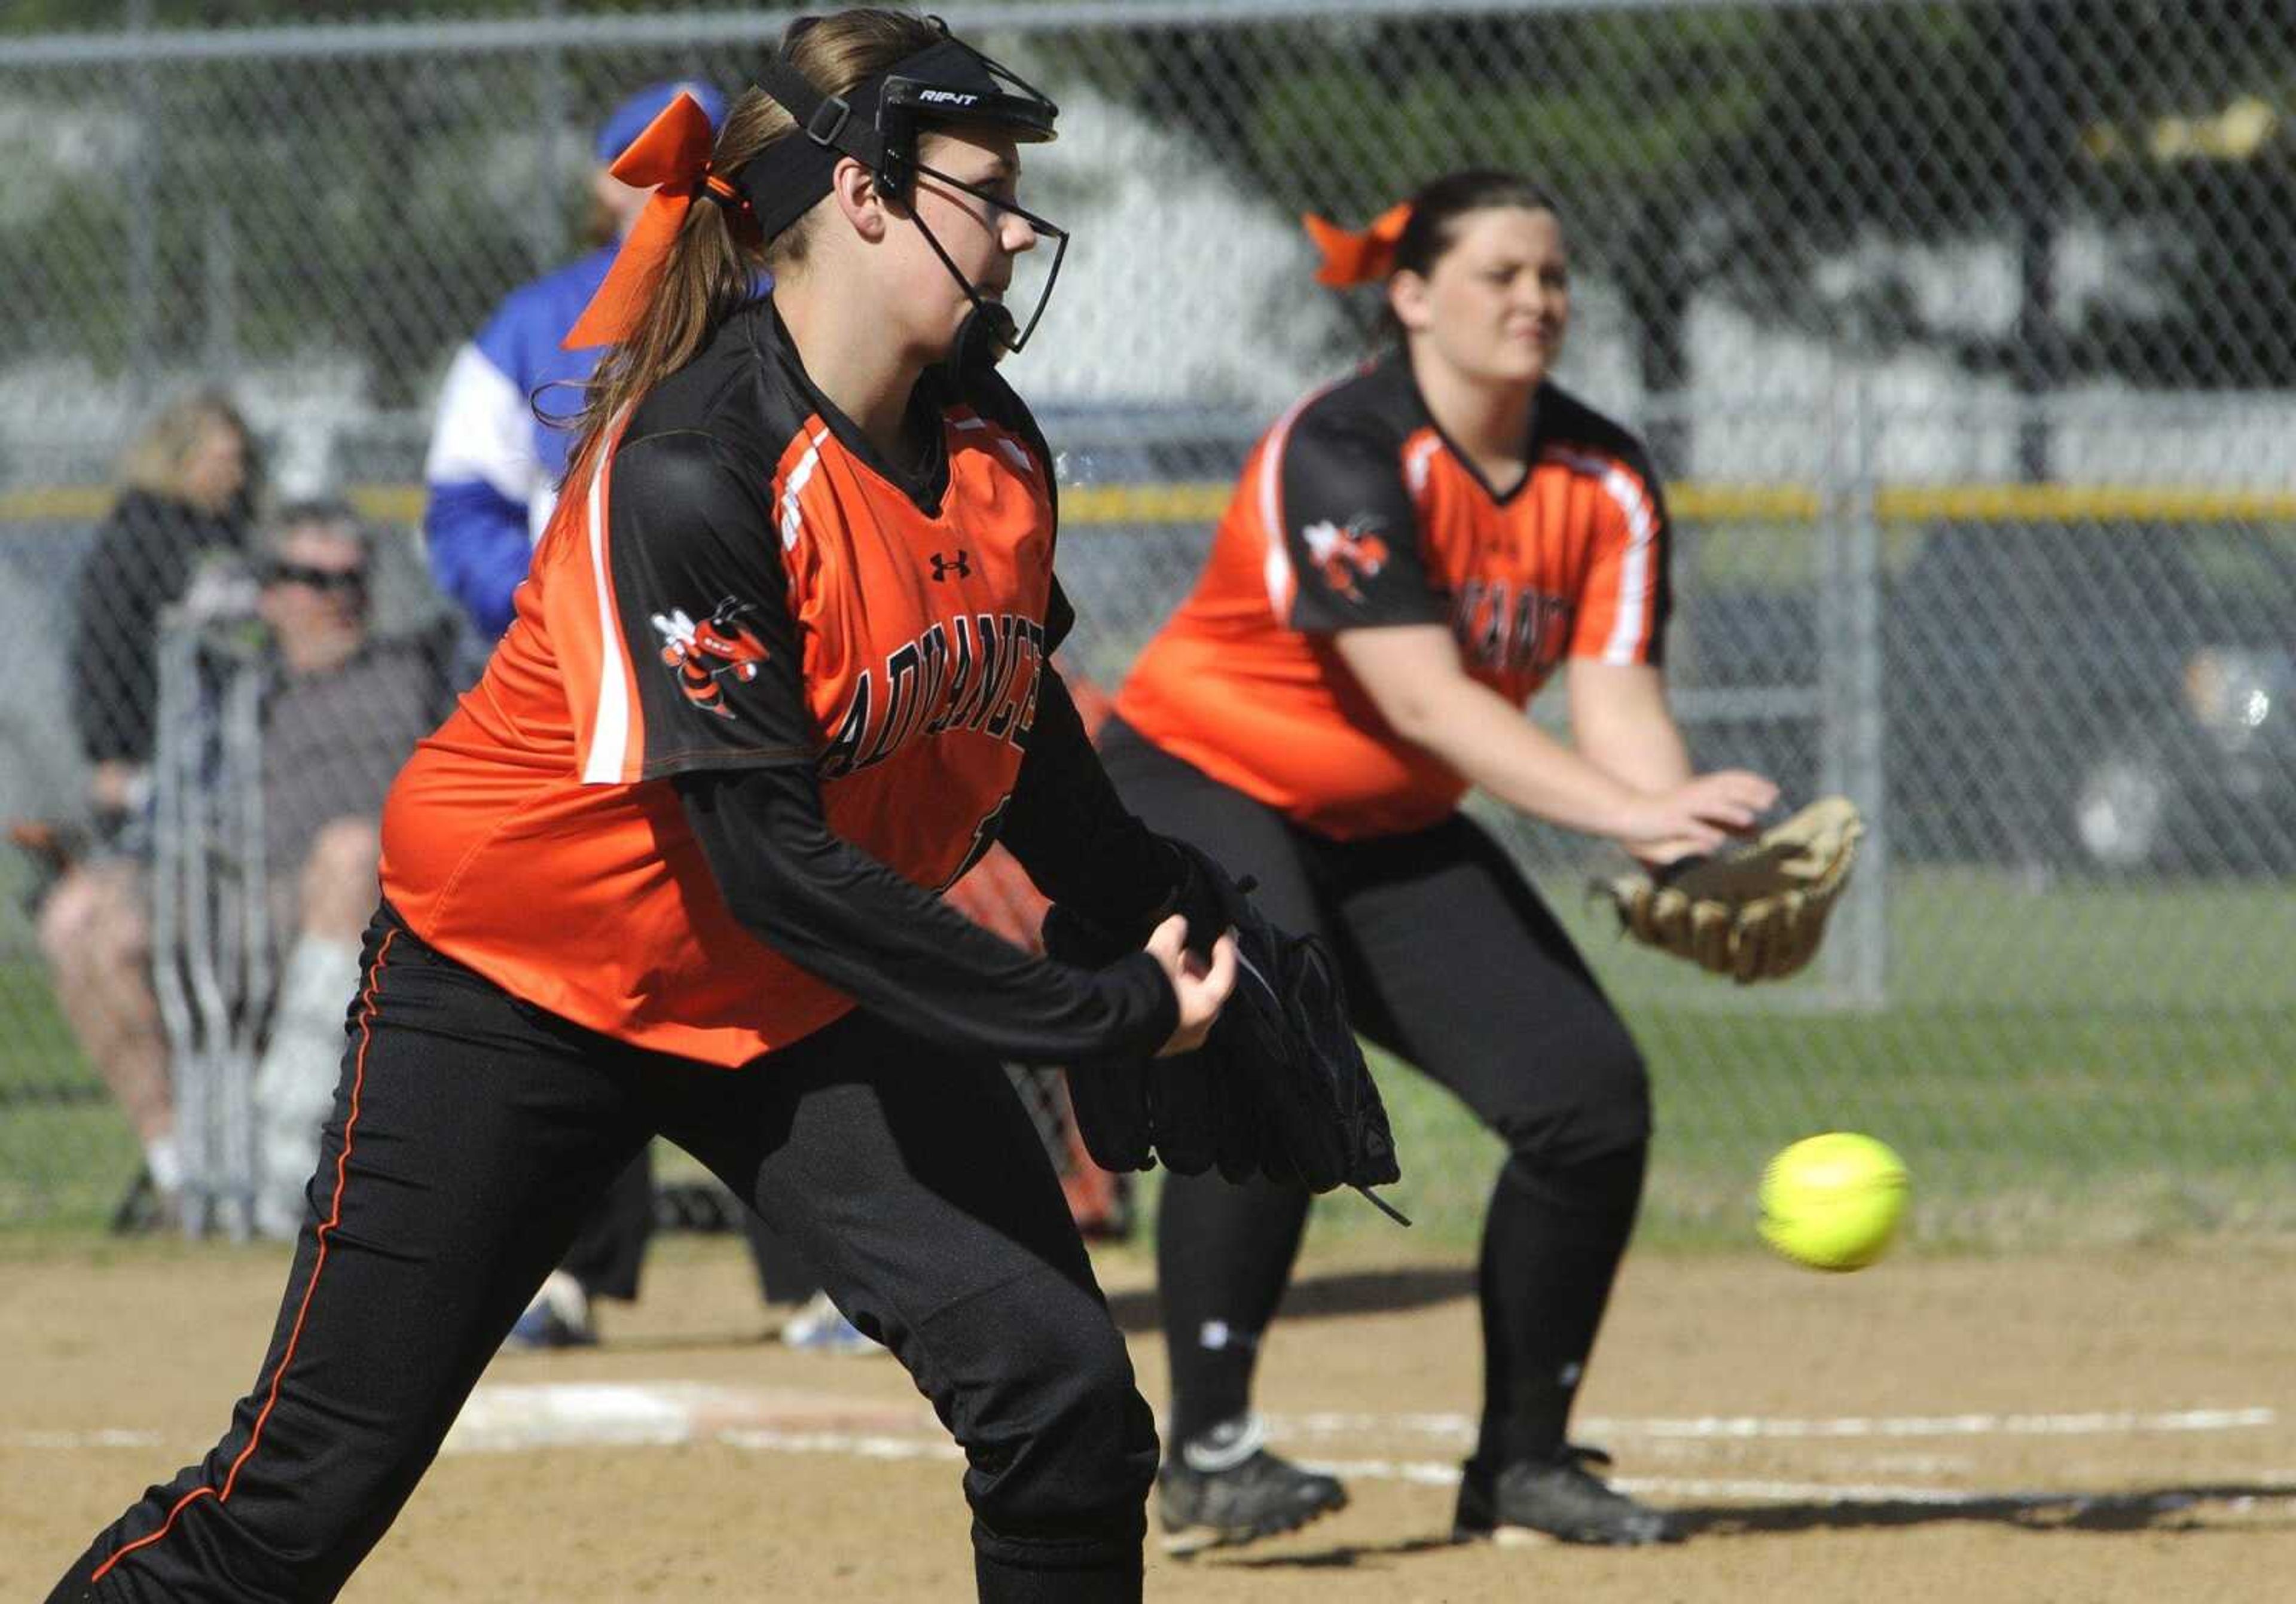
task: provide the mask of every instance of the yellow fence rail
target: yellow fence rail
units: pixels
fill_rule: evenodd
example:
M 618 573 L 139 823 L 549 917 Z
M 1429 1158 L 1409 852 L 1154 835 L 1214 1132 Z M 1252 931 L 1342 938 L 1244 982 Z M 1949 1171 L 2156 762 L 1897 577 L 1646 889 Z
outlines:
M 2296 492 L 2154 486 L 1972 483 L 1954 485 L 1881 487 L 1874 495 L 1874 515 L 1882 524 L 1905 525 L 1935 521 L 2010 525 L 2126 522 L 2215 524 L 2296 524 Z M 1072 487 L 1062 494 L 1063 521 L 1074 526 L 1210 523 L 1223 514 L 1233 488 L 1224 480 Z M 1669 487 L 1669 503 L 1677 520 L 1693 523 L 1814 523 L 1826 510 L 1817 487 L 1794 483 L 1747 484 L 1686 480 Z M 105 486 L 35 487 L 0 494 L 0 524 L 92 522 L 103 516 L 115 493 Z M 422 487 L 406 484 L 370 484 L 351 487 L 348 497 L 363 515 L 381 522 L 413 524 L 422 513 Z

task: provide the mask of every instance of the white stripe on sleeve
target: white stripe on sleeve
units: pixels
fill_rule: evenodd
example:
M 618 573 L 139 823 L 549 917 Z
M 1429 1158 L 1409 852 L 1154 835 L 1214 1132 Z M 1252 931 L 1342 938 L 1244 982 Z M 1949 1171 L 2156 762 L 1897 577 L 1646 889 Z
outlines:
M 627 684 L 623 673 L 626 653 L 613 605 L 606 560 L 603 495 L 605 462 L 593 468 L 586 494 L 586 518 L 599 618 L 600 663 L 589 747 L 583 762 L 581 776 L 584 784 L 620 783 L 629 730 Z
M 1304 397 L 1281 415 L 1271 430 L 1259 461 L 1259 510 L 1267 546 L 1263 555 L 1263 575 L 1272 610 L 1278 622 L 1288 624 L 1296 580 L 1288 551 L 1281 490 L 1283 452 L 1295 420 L 1305 408 L 1335 386 L 1327 384 Z
M 1645 642 L 1653 619 L 1656 595 L 1655 552 L 1657 530 L 1655 510 L 1646 489 L 1633 474 L 1611 458 L 1557 448 L 1547 454 L 1578 472 L 1595 479 L 1619 507 L 1627 523 L 1628 541 L 1622 559 L 1612 626 L 1598 660 L 1612 665 L 1633 665 Z
M 1615 623 L 1601 659 L 1603 662 L 1620 665 L 1634 664 L 1647 638 L 1655 610 L 1654 567 L 1656 520 L 1651 501 L 1644 488 L 1623 469 L 1612 464 L 1603 474 L 1602 484 L 1628 518 L 1628 544 L 1621 563 Z
M 811 437 L 808 449 L 789 476 L 781 501 L 780 537 L 784 551 L 793 550 L 802 529 L 802 516 L 800 496 L 818 464 L 821 446 L 829 432 L 825 426 Z

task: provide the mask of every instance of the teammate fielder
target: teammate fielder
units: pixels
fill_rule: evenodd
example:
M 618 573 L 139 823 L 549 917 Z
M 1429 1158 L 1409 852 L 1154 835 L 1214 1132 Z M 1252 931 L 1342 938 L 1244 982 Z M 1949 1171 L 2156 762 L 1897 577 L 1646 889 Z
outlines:
M 849 1317 L 897 1354 L 966 1451 L 980 1598 L 1013 1604 L 1136 1600 L 1155 1434 L 1045 1151 L 997 1060 L 1086 1063 L 1200 1044 L 1234 975 L 1232 937 L 1199 969 L 1182 959 L 1183 920 L 1164 919 L 1144 952 L 1095 972 L 1024 955 L 933 896 L 997 836 L 1051 896 L 1110 924 L 1145 919 L 1173 893 L 1177 857 L 1117 803 L 1047 655 L 1070 621 L 1051 568 L 1055 529 L 1048 453 L 1029 414 L 985 358 L 1027 338 L 996 303 L 1019 254 L 1057 232 L 1015 204 L 1021 144 L 1053 135 L 1052 103 L 929 22 L 861 10 L 796 24 L 712 146 L 700 107 L 676 101 L 619 164 L 624 178 L 662 186 L 584 323 L 613 339 L 559 509 L 484 679 L 409 763 L 386 806 L 383 882 L 317 1189 L 323 1215 L 301 1237 L 268 1356 L 218 1445 L 102 1533 L 53 1598 L 281 1604 L 330 1600 L 401 1508 L 485 1363 L 599 1193 L 656 1132 L 678 1142 L 800 1243 Z M 750 299 L 761 260 L 777 288 Z
M 1456 810 L 1470 785 L 1538 818 L 1616 840 L 1652 863 L 1714 847 L 1775 799 L 1769 782 L 1738 771 L 1694 777 L 1659 670 L 1668 606 L 1667 522 L 1658 485 L 1638 441 L 1547 378 L 1569 319 L 1568 264 L 1556 213 L 1537 187 L 1508 173 L 1464 172 L 1438 179 L 1360 237 L 1314 224 L 1326 244 L 1325 284 L 1383 282 L 1399 348 L 1285 412 L 1252 453 L 1195 592 L 1148 647 L 1119 694 L 1103 757 L 1128 801 L 1154 826 L 1205 844 L 1232 873 L 1257 875 L 1260 906 L 1284 929 L 1318 932 L 1341 956 L 1358 1027 L 1457 1094 L 1509 1147 L 1486 1217 L 1480 1274 L 1487 1379 L 1480 1442 L 1466 1467 L 1456 1526 L 1463 1537 L 1523 1528 L 1578 1541 L 1639 1543 L 1668 1536 L 1667 1522 L 1592 1476 L 1564 1427 L 1637 1207 L 1651 1126 L 1644 1068 L 1631 1038 L 1553 916 L 1495 842 Z M 1257 1345 L 1283 1293 L 1308 1209 L 1304 1192 L 1202 1177 L 1166 1181 L 1157 1246 L 1174 1392 L 1160 1500 L 1168 1545 L 1179 1551 L 1292 1528 L 1345 1502 L 1341 1485 L 1266 1453 L 1249 1406 Z M 1567 659 L 1574 749 L 1522 717 L 1528 698 Z

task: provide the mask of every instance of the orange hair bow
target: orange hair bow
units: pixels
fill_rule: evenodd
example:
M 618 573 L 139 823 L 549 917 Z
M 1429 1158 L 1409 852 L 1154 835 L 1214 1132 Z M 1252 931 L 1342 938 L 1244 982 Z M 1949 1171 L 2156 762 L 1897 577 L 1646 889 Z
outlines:
M 1391 207 L 1361 231 L 1351 232 L 1310 213 L 1301 218 L 1309 235 L 1324 255 L 1316 275 L 1316 282 L 1331 288 L 1342 288 L 1384 280 L 1393 269 L 1396 248 L 1408 224 L 1413 208 L 1407 200 Z
M 619 343 L 636 330 L 693 200 L 704 192 L 739 204 L 739 191 L 709 169 L 714 135 L 707 113 L 691 94 L 681 91 L 612 164 L 610 176 L 634 187 L 651 187 L 653 192 L 618 251 L 603 282 L 562 343 L 565 349 Z

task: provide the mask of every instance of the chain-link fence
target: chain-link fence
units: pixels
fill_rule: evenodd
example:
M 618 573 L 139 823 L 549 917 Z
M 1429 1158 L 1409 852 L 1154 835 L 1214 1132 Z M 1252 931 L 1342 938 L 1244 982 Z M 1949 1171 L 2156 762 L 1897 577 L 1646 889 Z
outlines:
M 1846 789 L 1875 823 L 1859 886 L 1810 979 L 1745 994 L 1639 960 L 1587 921 L 1578 890 L 1602 855 L 1547 831 L 1507 826 L 1628 1009 L 1661 1080 L 1654 1223 L 1736 1227 L 1763 1154 L 1813 1127 L 1870 1128 L 1912 1157 L 1929 1232 L 2000 1240 L 2291 1223 L 2282 1175 L 2296 1117 L 2284 1068 L 2296 1036 L 2296 33 L 2278 0 L 1704 4 L 1698 0 L 1526 0 L 1519 4 L 1046 2 L 946 9 L 1062 104 L 1062 142 L 1029 156 L 1025 200 L 1077 233 L 1045 335 L 1008 372 L 1041 410 L 1070 485 L 1063 574 L 1085 616 L 1077 659 L 1110 682 L 1190 581 L 1242 451 L 1279 407 L 1365 348 L 1372 307 L 1312 290 L 1300 210 L 1361 222 L 1437 171 L 1472 163 L 1523 167 L 1559 197 L 1578 282 L 1564 381 L 1645 433 L 1671 483 L 1677 529 L 1673 683 L 1701 758 L 1767 768 L 1795 793 Z M 135 1173 L 140 1097 L 107 977 L 144 962 L 134 890 L 76 909 L 54 867 L 134 863 L 161 618 L 201 584 L 192 548 L 250 550 L 275 571 L 352 560 L 251 546 L 189 432 L 151 429 L 159 405 L 200 383 L 222 387 L 250 422 L 269 499 L 340 492 L 379 523 L 369 619 L 393 637 L 441 618 L 414 541 L 430 414 L 447 364 L 509 288 L 586 248 L 592 135 L 622 94 L 666 77 L 739 86 L 786 15 L 560 4 L 474 20 L 410 5 L 384 19 L 311 26 L 309 7 L 236 5 L 237 28 L 181 32 L 167 0 L 127 0 L 49 19 L 81 32 L 0 34 L 0 275 L 11 337 L 0 378 L 0 814 L 62 826 L 7 857 L 0 931 L 0 1223 L 101 1217 Z M 1471 1223 L 1483 1186 L 1456 1114 L 1394 1076 L 1423 1214 Z M 356 816 L 387 775 L 336 773 L 303 810 Z M 316 618 L 350 592 L 289 580 Z

